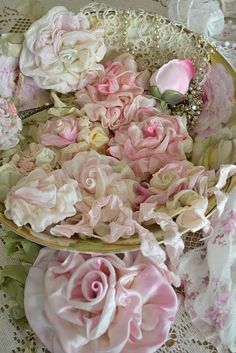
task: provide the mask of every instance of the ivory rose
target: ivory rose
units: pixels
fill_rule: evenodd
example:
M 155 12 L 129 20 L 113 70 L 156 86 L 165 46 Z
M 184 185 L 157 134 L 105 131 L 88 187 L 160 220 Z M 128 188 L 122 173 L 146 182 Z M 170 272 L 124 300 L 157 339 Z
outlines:
M 68 217 L 73 216 L 76 212 L 75 205 L 80 199 L 80 194 L 78 188 L 78 183 L 66 176 L 62 170 L 58 170 L 47 173 L 41 169 L 35 169 L 28 175 L 22 178 L 9 192 L 5 201 L 5 215 L 8 219 L 12 219 L 16 225 L 20 227 L 29 224 L 34 232 L 42 232 L 49 226 L 63 220 Z
M 76 93 L 76 102 L 82 107 L 82 111 L 88 116 L 91 121 L 101 121 L 103 127 L 113 130 L 117 129 L 119 126 L 127 124 L 133 119 L 137 111 L 141 108 L 153 107 L 156 104 L 154 99 L 143 96 L 145 84 L 145 74 L 137 72 L 137 66 L 133 58 L 130 54 L 123 54 L 118 57 L 106 68 L 105 72 L 100 73 L 98 83 L 95 85 L 88 85 L 83 89 Z
M 151 92 L 156 93 L 158 98 L 162 98 L 166 103 L 173 104 L 181 102 L 185 99 L 184 95 L 187 93 L 189 86 L 190 82 L 193 78 L 196 71 L 193 64 L 191 60 L 187 59 L 183 60 L 175 59 L 170 61 L 155 72 L 153 74 L 150 80 Z M 171 101 L 175 98 L 178 101 Z M 175 96 L 172 96 L 174 92 Z
M 19 140 L 18 134 L 22 129 L 23 128 L 21 120 L 17 114 L 17 111 L 15 105 L 9 102 L 5 99 L 0 97 L 0 150 L 6 150 L 10 149 L 14 147 L 18 144 Z
M 115 131 L 114 138 L 110 138 L 108 153 L 118 159 L 127 161 L 134 171 L 137 178 L 144 180 L 150 175 L 154 173 L 160 168 L 173 161 L 178 161 L 185 160 L 186 158 L 185 154 L 191 152 L 192 146 L 192 140 L 187 131 L 186 126 L 186 121 L 180 117 L 170 116 L 155 112 L 156 111 L 140 111 L 136 117 L 137 121 L 129 123 L 129 126 L 124 126 Z
M 75 352 L 86 353 L 154 353 L 167 340 L 170 328 L 173 323 L 178 307 L 178 300 L 175 292 L 160 269 L 145 258 L 138 252 L 121 254 L 97 255 L 87 255 L 79 253 L 56 251 L 45 247 L 39 254 L 27 277 L 25 289 L 25 308 L 26 316 L 33 330 L 51 353 L 71 353 Z
M 232 76 L 228 73 L 225 68 L 222 64 L 216 63 L 210 67 L 210 69 L 207 75 L 207 78 L 202 87 L 203 93 L 203 108 L 200 115 L 198 119 L 198 123 L 194 130 L 197 135 L 195 140 L 202 140 L 209 136 L 213 136 L 219 132 L 226 124 L 230 118 L 232 113 L 233 102 L 234 92 L 234 84 Z
M 103 36 L 104 31 L 101 29 L 91 29 L 87 17 L 81 13 L 75 14 L 69 11 L 64 6 L 56 6 L 49 11 L 44 17 L 33 23 L 25 34 L 25 39 L 20 59 L 20 68 L 24 75 L 32 77 L 38 86 L 44 89 L 51 89 L 63 93 L 67 93 L 81 88 L 95 79 L 99 71 L 103 70 L 103 66 L 99 63 L 104 57 L 106 50 L 104 43 Z
M 193 232 L 195 232 L 205 227 L 209 227 L 209 221 L 206 217 L 206 213 L 208 204 L 208 200 L 207 196 L 201 195 L 196 191 L 188 189 L 186 190 L 182 190 L 175 194 L 172 199 L 168 200 L 164 206 L 160 206 L 156 203 L 145 202 L 140 204 L 140 208 L 138 212 L 139 220 L 140 222 L 144 221 L 148 224 L 162 224 L 159 222 L 163 222 L 168 229 L 168 226 L 173 234 L 174 223 L 177 229 L 182 230 L 188 229 Z M 171 219 L 173 219 L 172 224 L 171 223 Z

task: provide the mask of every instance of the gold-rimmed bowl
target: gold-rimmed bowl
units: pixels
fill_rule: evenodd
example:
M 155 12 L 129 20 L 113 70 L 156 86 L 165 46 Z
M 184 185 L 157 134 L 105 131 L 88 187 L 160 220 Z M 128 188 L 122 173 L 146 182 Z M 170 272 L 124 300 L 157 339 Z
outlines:
M 130 10 L 112 10 L 97 8 L 99 9 L 93 10 L 89 7 L 83 11 L 89 16 L 92 23 L 95 27 L 104 26 L 106 33 L 106 39 L 110 54 L 114 51 L 122 53 L 128 51 L 132 53 L 136 58 L 140 69 L 148 68 L 152 70 L 169 60 L 176 58 L 183 58 L 187 57 L 193 60 L 196 66 L 202 68 L 203 73 L 208 64 L 221 63 L 233 78 L 236 86 L 236 73 L 230 65 L 216 49 L 204 41 L 202 37 L 188 30 L 182 26 L 171 22 L 155 14 L 148 13 L 144 11 Z M 106 253 L 137 250 L 140 246 L 140 242 L 137 234 L 128 239 L 120 239 L 113 243 L 106 243 L 101 240 L 93 238 L 80 239 L 79 237 L 73 237 L 69 239 L 65 237 L 55 237 L 46 232 L 39 233 L 33 232 L 30 226 L 18 227 L 4 216 L 4 205 L 0 203 L 0 221 L 4 226 L 23 237 L 41 245 L 58 249 L 77 251 L 88 253 Z M 210 196 L 206 216 L 209 217 L 214 211 L 216 207 L 216 201 L 215 196 Z M 236 176 L 232 176 L 228 181 L 223 191 L 229 193 L 236 184 Z M 159 242 L 163 242 L 163 231 L 157 226 L 152 226 L 152 231 Z M 176 45 L 181 44 L 175 51 L 173 48 L 173 42 L 176 37 Z M 146 51 L 142 49 L 142 43 L 149 46 Z M 187 233 L 189 229 L 180 229 L 181 234 Z M 145 28 L 144 21 L 149 21 Z M 188 46 L 186 49 L 186 40 Z M 115 34 L 117 30 L 117 37 Z

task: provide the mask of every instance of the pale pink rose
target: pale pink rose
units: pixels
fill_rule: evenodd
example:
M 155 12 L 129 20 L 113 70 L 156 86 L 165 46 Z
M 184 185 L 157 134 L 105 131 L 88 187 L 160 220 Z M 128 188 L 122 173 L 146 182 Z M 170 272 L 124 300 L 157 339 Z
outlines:
M 204 167 L 198 166 L 194 166 L 191 162 L 184 160 L 186 161 L 181 161 L 169 163 L 153 175 L 150 181 L 146 186 L 146 198 L 143 198 L 142 202 L 146 202 L 155 203 L 158 205 L 164 205 L 167 201 L 181 190 L 190 189 L 190 190 L 198 188 L 198 183 L 200 182 L 200 178 L 204 172 Z M 145 190 L 141 189 L 144 195 Z M 140 196 L 138 194 L 138 199 Z
M 136 117 L 137 121 L 129 123 L 129 126 L 122 126 L 117 130 L 115 132 L 114 138 L 111 139 L 109 145 L 108 153 L 118 159 L 121 160 L 127 161 L 134 171 L 137 178 L 144 180 L 149 176 L 168 163 L 175 161 L 185 160 L 186 158 L 185 154 L 192 151 L 192 140 L 186 129 L 186 124 L 183 118 L 161 114 L 151 110 L 146 112 L 145 110 L 139 112 Z
M 127 164 L 112 157 L 97 153 L 96 151 L 86 151 L 78 153 L 71 161 L 63 162 L 62 169 L 68 174 L 70 178 L 75 179 L 79 184 L 81 190 L 91 195 L 96 199 L 102 196 L 107 196 L 111 194 L 117 194 L 125 202 L 132 204 L 135 198 L 134 190 L 129 190 L 129 186 L 135 182 L 135 175 Z
M 78 188 L 78 183 L 66 176 L 62 170 L 58 170 L 48 173 L 41 169 L 34 169 L 29 175 L 22 178 L 9 192 L 5 201 L 5 215 L 8 219 L 12 219 L 16 225 L 20 227 L 29 224 L 34 232 L 42 232 L 49 226 L 63 220 L 68 217 L 73 216 L 76 212 L 75 205 L 80 199 L 80 194 Z
M 13 97 L 18 102 L 17 107 L 20 110 L 31 109 L 40 106 L 49 101 L 49 97 L 48 93 L 36 86 L 32 78 L 26 77 L 20 78 L 19 59 L 15 57 L 9 57 L 4 55 L 0 55 L 0 96 L 5 98 L 9 97 Z
M 22 129 L 23 128 L 21 120 L 17 114 L 17 112 L 16 107 L 5 99 L 0 97 L 0 150 L 6 150 L 10 149 L 14 147 L 18 144 L 19 140 L 19 133 Z
M 86 16 L 81 13 L 75 14 L 69 11 L 63 6 L 58 6 L 51 9 L 44 17 L 33 23 L 25 34 L 25 40 L 20 59 L 20 67 L 22 72 L 26 75 L 33 78 L 37 85 L 44 89 L 51 89 L 63 93 L 67 93 L 81 88 L 90 83 L 96 78 L 99 71 L 103 70 L 103 66 L 97 63 L 101 61 L 105 55 L 106 49 L 103 38 L 104 31 L 101 29 L 90 29 L 90 25 Z
M 50 146 L 63 147 L 74 143 L 77 141 L 79 126 L 79 119 L 75 118 L 72 116 L 63 116 L 65 117 L 55 120 L 49 120 L 45 123 L 40 124 L 38 131 L 38 136 L 40 143 L 46 146 Z
M 136 184 L 135 177 L 131 169 L 123 163 L 112 157 L 101 155 L 94 151 L 88 152 L 81 152 L 70 161 L 64 162 L 62 168 L 69 176 L 77 181 L 81 192 L 81 201 L 76 204 L 77 214 L 71 218 L 67 218 L 65 222 L 55 226 L 50 231 L 52 235 L 70 237 L 76 234 L 99 238 L 107 242 L 115 242 L 119 237 L 128 238 L 137 232 L 137 225 L 134 219 L 132 208 L 134 207 L 135 197 L 134 189 Z
M 228 73 L 222 64 L 217 63 L 217 64 L 212 65 L 208 73 L 207 78 L 202 87 L 203 91 L 203 99 L 204 103 L 203 108 L 200 115 L 198 119 L 198 123 L 193 131 L 197 134 L 196 139 L 200 140 L 210 136 L 212 136 L 219 132 L 223 127 L 225 127 L 232 114 L 234 91 L 234 84 L 232 76 Z
M 99 82 L 95 85 L 88 85 L 83 89 L 76 93 L 76 99 L 78 103 L 82 108 L 82 111 L 93 121 L 99 120 L 105 128 L 109 128 L 112 130 L 117 129 L 119 126 L 127 124 L 133 119 L 137 111 L 142 108 L 154 107 L 156 101 L 152 98 L 143 96 L 145 84 L 144 74 L 138 72 L 133 57 L 129 54 L 123 54 L 115 59 L 113 63 L 108 66 L 105 71 L 99 75 Z
M 30 155 L 23 155 L 19 160 L 17 163 L 17 166 L 21 174 L 26 175 L 28 175 L 31 171 L 35 169 L 35 165 L 34 160 Z
M 150 80 L 150 85 L 158 88 L 161 94 L 168 90 L 172 90 L 180 93 L 184 96 L 187 92 L 189 87 L 190 82 L 194 76 L 196 71 L 191 60 L 187 59 L 183 60 L 175 59 L 170 61 L 155 72 L 152 76 Z
M 178 309 L 177 295 L 160 269 L 138 252 L 121 254 L 97 255 L 85 255 L 78 253 L 57 251 L 44 248 L 39 254 L 27 277 L 25 289 L 25 308 L 26 316 L 33 330 L 51 353 L 72 353 L 76 352 L 85 353 L 154 353 L 167 340 L 170 329 Z

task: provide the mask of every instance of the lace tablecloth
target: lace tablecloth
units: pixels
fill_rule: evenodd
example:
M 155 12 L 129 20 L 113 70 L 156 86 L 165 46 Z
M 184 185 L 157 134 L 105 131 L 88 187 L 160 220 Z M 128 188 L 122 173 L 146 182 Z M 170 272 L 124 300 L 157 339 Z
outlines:
M 215 349 L 212 345 L 205 341 L 204 337 L 193 327 L 186 312 L 185 314 L 181 293 L 180 296 L 180 306 L 176 321 L 169 338 L 168 342 L 157 352 L 164 353 L 216 353 Z M 41 353 L 47 351 L 36 338 L 31 330 L 25 330 L 21 329 L 8 320 L 8 307 L 5 296 L 0 291 L 0 353 Z M 186 11 L 190 9 L 194 10 L 194 2 L 197 3 L 199 9 L 200 2 L 205 6 L 212 1 L 203 0 L 192 1 L 184 0 L 153 0 L 119 0 L 118 2 L 113 0 L 107 0 L 105 1 L 113 6 L 124 8 L 143 8 L 146 10 L 156 11 L 163 15 L 168 15 L 177 22 L 183 22 L 194 28 L 194 24 L 186 17 Z M 16 7 L 17 1 L 11 0 L 1 0 L 0 9 L 0 32 L 6 32 L 10 31 L 15 32 L 23 31 L 28 27 L 30 22 L 17 12 Z M 225 28 L 221 34 L 215 35 L 214 41 L 223 53 L 236 69 L 236 21 L 234 22 L 234 18 L 225 18 Z M 48 9 L 55 5 L 65 5 L 68 9 L 76 11 L 81 7 L 87 4 L 88 0 L 42 0 L 45 9 Z M 222 7 L 226 16 L 231 16 L 236 15 L 236 0 L 225 0 L 220 4 L 219 11 Z M 6 257 L 3 244 L 0 241 L 0 267 L 15 262 L 11 259 Z M 189 235 L 186 241 L 186 249 L 196 247 L 199 239 L 197 235 Z M 219 20 L 218 16 L 219 12 L 216 11 L 214 20 Z M 208 33 L 208 39 L 212 40 L 209 35 Z M 96 2 L 105 2 L 97 0 Z

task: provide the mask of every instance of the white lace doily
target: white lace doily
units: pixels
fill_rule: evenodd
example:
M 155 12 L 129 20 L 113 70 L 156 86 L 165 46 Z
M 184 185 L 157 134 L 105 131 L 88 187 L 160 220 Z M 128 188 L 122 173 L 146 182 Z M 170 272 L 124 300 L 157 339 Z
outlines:
M 193 327 L 185 311 L 181 300 L 180 308 L 170 338 L 162 348 L 158 350 L 158 353 L 216 353 L 215 349 L 212 345 L 205 341 L 204 337 Z M 46 352 L 45 348 L 39 342 L 31 330 L 25 330 L 21 329 L 8 320 L 8 308 L 5 296 L 0 291 L 0 353 L 41 353 Z M 169 13 L 172 13 L 171 17 L 177 22 L 182 22 L 187 25 L 187 15 L 186 11 L 188 3 L 195 1 L 181 0 L 150 0 L 120 0 L 119 1 L 110 0 L 105 1 L 110 5 L 122 8 L 143 8 L 148 11 L 155 11 L 162 15 L 167 15 L 169 4 Z M 15 10 L 18 0 L 1 0 L 0 7 L 0 32 L 17 32 L 26 30 L 30 24 L 30 20 L 23 17 Z M 223 33 L 219 34 L 216 30 L 215 37 L 211 39 L 217 44 L 221 51 L 236 68 L 236 19 L 233 18 L 226 21 Z M 61 4 L 65 5 L 68 9 L 76 11 L 81 7 L 87 5 L 88 1 L 84 0 L 66 0 L 62 1 L 52 0 L 43 0 L 42 2 L 46 10 L 56 5 Z M 222 7 L 227 15 L 236 16 L 236 0 L 222 0 Z M 0 267 L 14 263 L 12 259 L 6 257 L 3 245 L 0 241 Z M 187 248 L 191 248 L 195 247 L 198 241 L 197 235 L 192 235 L 187 238 L 185 243 Z M 215 17 L 213 16 L 211 22 L 211 33 L 214 33 L 214 19 L 217 20 L 217 12 Z M 172 6 L 179 4 L 179 11 L 174 11 Z M 195 17 L 202 12 L 198 5 L 199 14 L 196 7 Z M 205 7 L 212 0 L 204 0 Z M 189 27 L 193 26 L 192 21 L 188 22 Z M 196 0 L 199 5 L 202 1 Z M 207 23 L 207 18 L 205 17 L 205 23 Z M 103 1 L 95 0 L 98 2 L 105 2 Z M 221 6 L 218 10 L 221 11 Z

